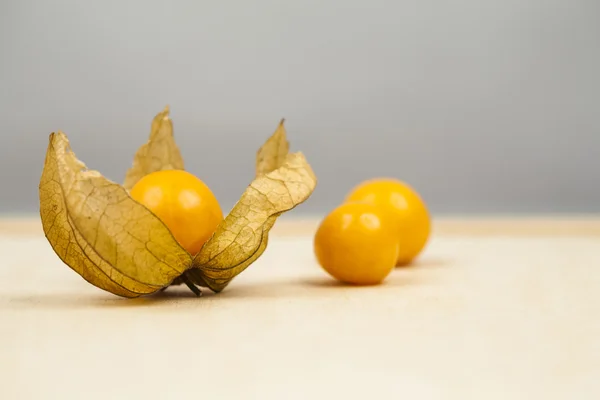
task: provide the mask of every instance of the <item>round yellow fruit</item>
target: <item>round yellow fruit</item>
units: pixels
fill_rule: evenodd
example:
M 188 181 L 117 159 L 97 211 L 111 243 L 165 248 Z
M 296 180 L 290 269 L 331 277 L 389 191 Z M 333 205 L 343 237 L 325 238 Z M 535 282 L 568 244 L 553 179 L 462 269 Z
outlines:
M 381 283 L 390 273 L 394 269 L 398 253 L 398 242 L 395 235 L 395 227 L 386 212 L 380 208 L 368 203 L 355 202 L 342 204 L 329 213 L 321 222 L 314 237 L 314 250 L 317 260 L 323 269 L 334 278 L 345 283 L 361 285 L 371 285 Z
M 364 181 L 351 190 L 345 200 L 351 202 L 360 201 L 367 202 L 383 209 L 388 210 L 395 220 L 396 230 L 396 235 L 399 245 L 397 265 L 405 265 L 409 263 L 421 253 L 429 239 L 431 228 L 430 214 L 425 203 L 416 191 L 409 185 L 399 180 L 391 178 L 378 178 Z
M 136 183 L 130 192 L 132 198 L 145 206 L 157 216 L 169 229 L 175 238 L 184 249 L 193 255 L 199 252 L 204 243 L 210 238 L 223 218 L 222 210 L 216 198 L 208 186 L 202 181 L 191 173 L 181 170 L 165 170 L 151 173 L 145 176 Z

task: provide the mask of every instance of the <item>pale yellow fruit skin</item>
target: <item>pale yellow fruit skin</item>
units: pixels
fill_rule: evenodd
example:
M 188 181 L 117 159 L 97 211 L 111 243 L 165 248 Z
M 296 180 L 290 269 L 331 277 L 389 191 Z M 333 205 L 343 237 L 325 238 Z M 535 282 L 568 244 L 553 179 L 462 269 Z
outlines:
M 410 185 L 397 179 L 391 178 L 377 178 L 362 182 L 351 190 L 344 201 L 349 202 L 364 201 L 389 210 L 396 220 L 397 231 L 396 235 L 399 243 L 399 251 L 397 265 L 406 265 L 412 262 L 424 249 L 429 239 L 431 231 L 431 218 L 427 206 L 421 197 Z
M 394 235 L 395 229 L 385 211 L 373 205 L 359 202 L 342 204 L 329 213 L 321 222 L 314 237 L 314 251 L 317 259 L 322 268 L 334 278 L 342 282 L 358 285 L 373 285 L 381 283 L 390 273 L 394 269 L 398 251 L 398 243 Z

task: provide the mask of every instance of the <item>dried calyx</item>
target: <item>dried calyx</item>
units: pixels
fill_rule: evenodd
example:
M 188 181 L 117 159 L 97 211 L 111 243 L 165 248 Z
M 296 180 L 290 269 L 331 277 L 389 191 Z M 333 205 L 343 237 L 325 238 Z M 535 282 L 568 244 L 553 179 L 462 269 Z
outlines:
M 128 192 L 141 177 L 156 171 L 172 169 L 184 169 L 183 159 L 173 137 L 173 127 L 167 108 L 153 119 L 149 140 L 136 152 L 132 168 L 128 171 L 123 186 L 109 180 L 96 171 L 89 170 L 76 157 L 64 132 L 51 133 L 39 189 L 41 218 L 44 232 L 53 249 L 62 261 L 93 285 L 117 295 L 132 298 L 154 293 L 174 284 L 185 284 L 196 294 L 200 293 L 198 286 L 207 287 L 216 292 L 223 290 L 233 278 L 243 271 L 263 253 L 267 245 L 269 231 L 279 216 L 305 201 L 314 191 L 317 181 L 313 171 L 302 153 L 290 153 L 282 119 L 275 132 L 257 152 L 256 175 L 239 200 L 198 254 L 192 256 L 182 248 L 162 221 L 145 207 L 131 198 Z

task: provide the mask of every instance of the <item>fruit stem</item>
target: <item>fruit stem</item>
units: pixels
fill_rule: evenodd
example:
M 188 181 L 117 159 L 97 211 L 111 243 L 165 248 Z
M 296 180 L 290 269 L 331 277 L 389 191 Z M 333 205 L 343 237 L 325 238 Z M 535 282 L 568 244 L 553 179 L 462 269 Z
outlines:
M 183 281 L 186 285 L 195 295 L 199 297 L 202 296 L 202 293 L 200 289 L 184 274 L 181 277 Z

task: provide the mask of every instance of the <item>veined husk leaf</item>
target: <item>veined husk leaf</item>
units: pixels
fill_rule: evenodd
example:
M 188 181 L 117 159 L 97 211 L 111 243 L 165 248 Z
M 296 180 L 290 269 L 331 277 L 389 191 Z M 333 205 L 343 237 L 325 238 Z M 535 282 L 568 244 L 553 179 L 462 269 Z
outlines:
M 166 226 L 146 208 L 131 198 L 122 186 L 103 177 L 99 172 L 87 169 L 71 150 L 67 137 L 62 132 L 51 134 L 39 188 L 40 200 L 40 213 L 44 232 L 56 253 L 63 261 L 89 282 L 100 288 L 124 297 L 134 297 L 155 292 L 168 285 L 191 266 L 191 257 L 176 241 Z
M 173 132 L 173 124 L 169 114 L 169 108 L 167 105 L 164 110 L 156 115 L 152 122 L 150 135 L 147 143 L 141 146 L 135 154 L 133 163 L 131 168 L 127 171 L 123 186 L 129 191 L 141 178 L 150 173 L 162 170 L 184 170 L 184 162 L 179 149 L 174 139 Z
M 283 164 L 289 152 L 289 143 L 287 139 L 286 131 L 284 125 L 284 119 L 282 119 L 275 131 L 257 152 L 256 159 L 256 166 L 255 168 L 257 177 L 264 174 L 272 171 Z
M 203 247 L 194 259 L 194 267 L 201 271 L 202 281 L 212 290 L 218 292 L 224 289 L 234 277 L 240 273 L 258 258 L 267 247 L 269 232 L 276 220 L 281 214 L 294 208 L 306 200 L 314 191 L 317 181 L 313 171 L 301 152 L 287 155 L 275 169 L 259 176 L 251 183 L 235 206 L 217 229 L 214 235 Z M 193 280 L 200 278 L 194 269 L 187 272 Z

